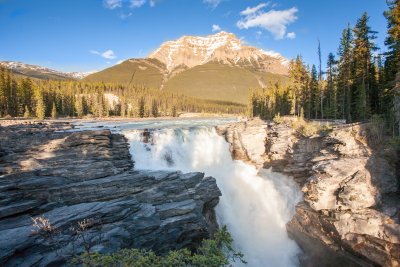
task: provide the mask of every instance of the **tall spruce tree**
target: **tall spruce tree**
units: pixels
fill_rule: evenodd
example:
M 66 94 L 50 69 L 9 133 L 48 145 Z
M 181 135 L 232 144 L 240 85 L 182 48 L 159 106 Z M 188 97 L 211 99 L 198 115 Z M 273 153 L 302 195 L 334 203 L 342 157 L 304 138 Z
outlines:
M 320 101 L 319 88 L 319 84 L 317 70 L 315 65 L 312 65 L 311 74 L 311 79 L 309 87 L 310 87 L 311 99 L 311 113 L 309 117 L 310 118 L 315 118 L 315 119 L 319 118 L 320 110 Z
M 157 101 L 154 99 L 153 98 L 152 103 L 151 112 L 153 117 L 158 117 L 159 114 Z
M 338 51 L 339 58 L 338 65 L 338 91 L 339 113 L 341 118 L 346 120 L 348 123 L 352 122 L 351 112 L 352 92 L 353 76 L 352 78 L 353 71 L 353 67 L 352 63 L 353 57 L 353 39 L 352 32 L 349 25 L 346 29 L 343 30 Z
M 392 109 L 388 110 L 387 113 L 392 112 L 394 116 L 396 127 L 397 125 L 397 134 L 400 134 L 400 0 L 391 0 L 387 1 L 389 8 L 384 14 L 387 20 L 388 24 L 387 23 L 388 34 L 385 43 L 389 49 L 386 55 L 385 70 L 386 86 L 388 89 L 386 96 L 386 104 L 392 102 Z
M 45 111 L 46 109 L 43 94 L 42 90 L 39 88 L 37 88 L 36 93 L 36 116 L 39 120 L 43 120 L 45 117 Z
M 336 86 L 335 82 L 337 73 L 336 74 L 337 66 L 336 68 L 337 62 L 333 53 L 329 53 L 327 61 L 326 79 L 327 81 L 327 92 L 325 104 L 325 112 L 329 118 L 337 119 L 337 95 Z
M 55 102 L 53 101 L 52 105 L 52 109 L 51 114 L 52 119 L 56 119 L 57 117 L 57 110 Z
M 372 55 L 373 51 L 378 50 L 373 41 L 376 37 L 376 32 L 371 30 L 368 24 L 369 18 L 366 12 L 358 20 L 353 30 L 354 36 L 354 58 L 353 56 L 354 64 L 354 94 L 353 105 L 355 108 L 353 111 L 354 118 L 358 120 L 365 120 L 371 115 L 371 99 L 373 95 L 372 90 L 372 86 L 374 82 Z
M 145 101 L 143 97 L 141 99 L 140 97 L 139 104 L 139 114 L 138 114 L 140 118 L 143 118 L 145 115 Z

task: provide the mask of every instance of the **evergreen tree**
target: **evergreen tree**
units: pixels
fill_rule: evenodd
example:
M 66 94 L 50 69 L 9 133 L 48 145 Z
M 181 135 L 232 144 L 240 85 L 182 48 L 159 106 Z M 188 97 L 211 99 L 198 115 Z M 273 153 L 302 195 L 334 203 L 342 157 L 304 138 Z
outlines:
M 55 102 L 53 101 L 52 105 L 52 109 L 51 114 L 52 119 L 56 119 L 57 117 L 57 110 Z
M 82 117 L 84 113 L 83 98 L 78 96 L 77 98 L 76 96 L 75 103 L 75 112 L 77 117 Z
M 157 102 L 154 98 L 152 101 L 152 107 L 151 109 L 153 118 L 154 117 L 158 117 L 158 115 L 159 115 Z
M 141 99 L 140 97 L 139 104 L 139 117 L 142 118 L 145 116 L 145 101 L 143 97 Z
M 352 78 L 353 68 L 352 64 L 353 52 L 352 39 L 353 41 L 352 33 L 349 25 L 348 28 L 343 30 L 338 51 L 339 58 L 338 65 L 338 91 L 339 111 L 340 117 L 348 122 L 352 122 L 351 112 L 352 92 L 351 90 L 353 82 Z
M 369 18 L 366 12 L 361 17 L 357 22 L 353 30 L 354 34 L 354 75 L 354 85 L 355 91 L 353 95 L 354 97 L 354 105 L 355 109 L 353 113 L 355 119 L 365 120 L 369 117 L 371 110 L 372 84 L 374 78 L 372 74 L 373 69 L 372 58 L 372 52 L 377 49 L 373 41 L 376 37 L 376 32 L 372 31 L 368 24 Z
M 320 113 L 320 103 L 319 88 L 319 84 L 317 74 L 316 66 L 312 64 L 311 77 L 310 87 L 311 97 L 311 110 L 310 114 L 307 118 L 313 118 L 317 119 Z
M 172 115 L 171 113 L 172 117 L 177 117 L 177 112 L 176 107 L 174 104 L 172 107 L 172 113 L 171 111 Z
M 45 117 L 45 104 L 43 96 L 43 94 L 40 88 L 39 87 L 36 91 L 36 116 L 39 120 L 43 120 Z
M 337 62 L 333 53 L 329 53 L 327 63 L 326 80 L 327 78 L 327 91 L 325 108 L 325 112 L 328 117 L 332 118 L 337 119 L 337 105 L 338 107 L 337 98 L 337 93 L 335 84 L 336 76 L 336 66 Z
M 387 27 L 388 29 L 387 33 L 388 33 L 385 43 L 388 46 L 389 50 L 386 56 L 385 69 L 384 73 L 385 73 L 387 91 L 385 95 L 385 100 L 386 113 L 393 113 L 396 126 L 397 124 L 397 134 L 400 134 L 400 0 L 389 0 L 388 2 L 389 10 L 384 13 L 388 23 Z
M 300 112 L 302 107 L 304 108 L 304 104 L 309 102 L 309 98 L 307 93 L 309 80 L 309 72 L 306 68 L 300 55 L 296 59 L 291 61 L 289 65 L 289 69 L 291 100 L 291 114 L 295 115 L 300 116 Z

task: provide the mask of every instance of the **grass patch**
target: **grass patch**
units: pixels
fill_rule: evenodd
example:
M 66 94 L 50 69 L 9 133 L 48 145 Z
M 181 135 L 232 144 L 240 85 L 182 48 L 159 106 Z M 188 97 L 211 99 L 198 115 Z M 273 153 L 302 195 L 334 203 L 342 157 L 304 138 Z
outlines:
M 322 135 L 326 134 L 331 131 L 332 131 L 332 127 L 330 124 L 324 123 L 322 124 L 319 122 L 305 120 L 303 117 L 289 116 L 280 116 L 278 113 L 273 119 L 273 121 L 277 124 L 285 124 L 293 128 L 298 136 L 303 137 L 309 137 L 317 135 Z

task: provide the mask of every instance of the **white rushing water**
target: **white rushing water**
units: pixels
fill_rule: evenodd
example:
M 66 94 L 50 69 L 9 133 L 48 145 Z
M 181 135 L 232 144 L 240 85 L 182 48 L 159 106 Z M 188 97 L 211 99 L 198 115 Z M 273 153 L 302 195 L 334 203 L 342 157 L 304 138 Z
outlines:
M 222 192 L 222 196 L 216 209 L 219 225 L 227 225 L 237 248 L 244 253 L 247 266 L 277 266 L 282 267 L 299 265 L 297 258 L 299 250 L 295 242 L 288 238 L 285 225 L 292 217 L 295 205 L 302 197 L 298 186 L 291 178 L 263 169 L 259 174 L 255 167 L 240 161 L 232 160 L 229 150 L 229 144 L 206 122 L 201 127 L 199 122 L 195 127 L 182 127 L 182 125 L 173 125 L 173 127 L 163 127 L 153 131 L 150 143 L 142 143 L 141 131 L 134 127 L 120 128 L 130 142 L 132 155 L 135 162 L 135 169 L 168 170 L 179 170 L 183 172 L 199 171 L 216 178 L 218 186 Z M 235 267 L 242 264 L 235 263 Z M 186 126 L 192 124 L 186 122 Z

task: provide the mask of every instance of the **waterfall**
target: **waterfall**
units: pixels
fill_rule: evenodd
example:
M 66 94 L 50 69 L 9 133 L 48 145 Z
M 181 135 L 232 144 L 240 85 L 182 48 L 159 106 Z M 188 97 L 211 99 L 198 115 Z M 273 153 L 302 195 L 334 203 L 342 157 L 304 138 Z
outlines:
M 295 242 L 288 238 L 285 225 L 292 217 L 295 205 L 302 197 L 297 184 L 289 177 L 267 170 L 258 171 L 255 167 L 240 161 L 232 160 L 229 150 L 229 145 L 224 138 L 218 135 L 213 127 L 204 127 L 199 126 L 190 128 L 166 128 L 152 131 L 146 143 L 143 139 L 143 130 L 129 130 L 124 132 L 130 143 L 130 147 L 136 169 L 149 169 L 156 170 L 165 169 L 186 172 L 198 171 L 203 172 L 208 176 L 214 176 L 223 195 L 216 209 L 219 225 L 226 225 L 234 240 L 236 248 L 245 254 L 245 259 L 248 263 L 247 266 L 263 266 L 298 266 L 298 257 L 299 249 Z M 234 266 L 242 266 L 238 262 Z

